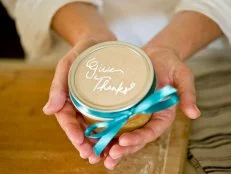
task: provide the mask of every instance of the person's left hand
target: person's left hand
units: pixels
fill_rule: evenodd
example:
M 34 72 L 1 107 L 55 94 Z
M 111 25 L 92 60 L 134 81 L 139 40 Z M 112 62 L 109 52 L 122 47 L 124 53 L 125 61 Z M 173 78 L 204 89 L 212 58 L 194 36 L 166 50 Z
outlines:
M 196 105 L 196 94 L 194 84 L 194 79 L 193 75 L 191 71 L 179 58 L 173 50 L 162 48 L 154 48 L 150 49 L 144 48 L 144 51 L 148 54 L 152 61 L 157 78 L 158 85 L 157 88 L 160 88 L 166 85 L 171 85 L 177 88 L 180 99 L 180 108 L 189 118 L 194 119 L 200 116 L 200 112 Z M 113 169 L 117 164 L 122 157 L 126 155 L 134 153 L 138 151 L 143 148 L 146 144 L 155 140 L 165 132 L 171 125 L 175 119 L 176 114 L 176 107 L 173 107 L 166 110 L 159 112 L 153 114 L 150 120 L 144 127 L 131 132 L 122 134 L 119 138 L 117 142 L 113 144 L 109 151 L 108 155 L 104 162 L 105 166 L 109 169 Z

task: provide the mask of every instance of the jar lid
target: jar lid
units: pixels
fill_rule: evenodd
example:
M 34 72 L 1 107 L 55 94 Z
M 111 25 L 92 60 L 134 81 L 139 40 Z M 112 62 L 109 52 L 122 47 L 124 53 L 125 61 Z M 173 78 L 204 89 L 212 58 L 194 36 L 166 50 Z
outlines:
M 154 75 L 153 66 L 148 56 L 139 48 L 133 45 L 124 42 L 114 41 L 101 43 L 89 48 L 80 54 L 73 63 L 70 70 L 68 80 L 69 89 L 71 94 L 81 105 L 94 110 L 104 112 L 115 112 L 127 109 L 135 105 L 144 98 L 152 86 Z

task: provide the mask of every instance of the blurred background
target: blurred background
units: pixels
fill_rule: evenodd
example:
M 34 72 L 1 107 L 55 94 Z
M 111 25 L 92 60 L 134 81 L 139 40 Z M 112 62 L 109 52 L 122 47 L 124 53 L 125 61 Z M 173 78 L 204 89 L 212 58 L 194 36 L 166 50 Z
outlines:
M 14 20 L 9 16 L 6 10 L 3 6 L 1 2 L 0 3 L 0 49 L 0 59 L 3 58 L 16 58 L 23 59 L 24 57 L 24 52 L 20 43 L 20 39 L 17 33 Z
M 26 65 L 25 56 L 16 27 L 14 20 L 8 14 L 0 0 L 0 105 L 0 169 L 0 174 L 24 174 L 36 171 L 40 174 L 45 173 L 57 173 L 57 170 L 69 172 L 71 170 L 76 168 L 90 170 L 88 162 L 81 160 L 72 145 L 66 138 L 64 134 L 53 117 L 45 117 L 41 109 L 47 100 L 48 93 L 54 72 L 54 66 L 47 68 L 48 64 L 54 65 L 59 59 L 65 55 L 70 46 L 64 42 L 56 43 L 48 54 L 40 56 L 39 59 L 30 59 L 30 64 Z M 187 141 L 189 138 L 188 153 L 188 160 L 194 165 L 194 169 L 187 161 L 183 174 L 188 174 L 195 173 L 195 168 L 200 171 L 204 163 L 206 166 L 210 159 L 218 160 L 212 163 L 224 165 L 225 160 L 229 166 L 231 163 L 231 122 L 230 118 L 231 108 L 231 60 L 230 62 L 231 48 L 226 38 L 222 38 L 209 45 L 208 47 L 197 54 L 188 62 L 188 66 L 192 69 L 195 75 L 198 99 L 198 104 L 202 112 L 203 116 L 199 119 L 192 122 L 190 135 L 189 137 L 178 127 L 176 135 L 179 139 L 175 138 L 177 142 L 171 147 L 181 149 L 182 154 L 185 154 Z M 130 40 L 134 38 L 134 33 L 145 32 L 145 27 L 132 28 L 136 23 L 131 22 L 131 26 L 115 28 L 115 32 L 122 38 Z M 157 155 L 160 146 L 163 153 L 162 147 L 168 147 L 160 142 L 158 147 L 154 146 L 156 151 L 148 147 L 138 154 L 143 157 L 143 153 L 147 154 L 145 159 L 151 161 Z M 153 24 L 156 33 L 167 23 L 167 17 L 162 14 L 153 19 L 158 25 Z M 177 169 L 176 163 L 185 160 L 185 156 L 174 150 L 174 158 L 169 158 L 174 165 L 173 170 Z M 170 4 L 176 2 L 169 0 L 164 1 L 158 0 L 159 5 L 166 6 L 167 14 L 170 10 Z M 148 31 L 146 36 L 137 39 L 138 44 L 146 41 L 149 38 Z M 108 21 L 115 16 L 110 15 L 110 10 L 105 11 Z M 182 123 L 178 124 L 188 127 L 187 122 L 181 119 Z M 44 62 L 43 66 L 37 67 L 39 61 Z M 103 166 L 98 166 L 96 170 L 103 170 Z M 126 17 L 126 13 L 121 13 L 121 18 Z M 122 31 L 126 31 L 123 36 L 118 34 Z M 207 157 L 205 158 L 203 149 L 205 149 Z M 198 158 L 200 161 L 200 167 L 197 162 Z M 135 30 L 130 32 L 130 27 Z M 226 170 L 231 172 L 231 167 Z M 209 141 L 197 141 L 200 139 Z M 134 156 L 131 160 L 137 160 Z M 159 10 L 156 5 L 154 9 Z M 27 171 L 30 168 L 35 170 Z M 181 136 L 182 131 L 185 136 Z M 181 143 L 180 147 L 177 143 Z

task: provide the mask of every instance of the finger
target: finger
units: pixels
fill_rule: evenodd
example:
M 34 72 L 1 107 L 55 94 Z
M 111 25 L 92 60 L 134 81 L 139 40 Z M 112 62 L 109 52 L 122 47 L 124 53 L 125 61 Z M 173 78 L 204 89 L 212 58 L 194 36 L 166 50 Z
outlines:
M 48 115 L 54 114 L 55 113 L 59 111 L 63 106 L 66 100 L 68 91 L 66 81 L 68 81 L 64 78 L 67 78 L 67 73 L 68 69 L 66 64 L 65 66 L 65 63 L 59 63 L 59 64 L 57 67 L 57 68 L 50 90 L 48 102 L 46 104 L 43 108 L 43 112 Z M 62 66 L 63 68 L 63 69 L 61 68 Z
M 59 61 L 57 65 L 55 73 L 50 90 L 49 97 L 47 104 L 44 106 L 43 110 L 45 114 L 50 115 L 55 113 L 59 111 L 63 106 L 66 100 L 66 98 L 68 91 L 68 76 L 69 70 L 73 61 L 82 51 L 96 43 L 95 41 L 91 40 L 81 40 L 76 44 L 74 48 L 69 51 L 66 56 Z
M 135 153 L 144 147 L 144 144 L 139 145 L 135 146 L 121 146 L 118 144 L 114 144 L 116 145 L 113 145 L 109 152 L 109 156 L 110 155 L 112 159 L 117 159 L 123 157 L 121 156 L 126 156 L 126 155 Z
M 115 168 L 115 167 L 119 162 L 121 158 L 115 159 L 113 159 L 109 156 L 107 156 L 104 162 L 104 165 L 107 169 L 112 170 Z
M 66 100 L 68 92 L 68 74 L 72 61 L 71 62 L 72 58 L 71 57 L 75 55 L 71 52 L 67 54 L 65 58 L 61 59 L 57 65 L 54 77 L 51 85 L 48 102 L 47 103 L 44 107 L 43 110 L 45 114 L 50 115 L 55 113 L 59 111 L 63 106 Z
M 83 143 L 84 138 L 83 134 L 83 130 L 82 130 L 81 126 L 76 117 L 76 113 L 74 108 L 70 103 L 66 102 L 62 110 L 57 113 L 56 112 L 56 116 L 57 120 L 61 127 L 64 131 L 73 144 L 79 144 Z
M 199 117 L 201 113 L 196 104 L 196 93 L 194 79 L 193 72 L 192 74 L 191 70 L 184 65 L 180 65 L 177 69 L 173 75 L 174 77 L 174 83 L 178 90 L 178 91 L 180 98 L 180 106 L 182 110 L 189 118 L 194 119 Z
M 84 134 L 80 123 L 76 118 L 77 116 L 74 108 L 70 103 L 66 102 L 62 110 L 55 114 L 58 122 L 64 131 L 71 142 L 80 153 L 80 156 L 85 159 L 89 157 L 92 153 L 92 147 L 89 141 L 85 138 L 84 139 Z
M 91 164 L 95 164 L 99 162 L 101 160 L 101 156 L 97 156 L 94 151 L 89 157 L 88 160 L 89 158 L 89 163 Z
M 175 108 L 171 108 L 166 110 L 153 114 L 151 119 L 143 128 L 137 129 L 131 132 L 122 134 L 120 138 L 119 139 L 119 145 L 122 146 L 134 146 L 144 144 L 146 144 L 157 139 L 159 137 L 170 127 L 173 122 L 175 118 Z
M 92 144 L 89 142 L 87 138 L 84 138 L 84 142 L 83 143 L 79 145 L 80 144 L 76 144 L 74 145 L 77 150 L 79 151 L 81 158 L 86 159 L 90 157 L 93 152 L 92 148 Z
M 105 157 L 109 156 L 109 152 L 111 148 L 115 143 L 115 141 L 114 143 L 112 139 L 112 142 L 107 145 L 102 154 L 104 158 Z M 118 144 L 118 141 L 117 142 Z

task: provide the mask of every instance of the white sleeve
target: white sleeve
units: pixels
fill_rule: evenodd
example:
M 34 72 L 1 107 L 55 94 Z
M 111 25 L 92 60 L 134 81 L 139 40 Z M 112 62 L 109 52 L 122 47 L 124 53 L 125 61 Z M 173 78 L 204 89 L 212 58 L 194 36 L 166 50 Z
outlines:
M 76 2 L 82 2 L 89 3 L 93 4 L 98 7 L 101 8 L 103 4 L 103 0 L 2 0 L 3 4 L 8 10 L 11 16 L 15 19 L 17 30 L 20 36 L 21 42 L 23 46 L 25 51 L 29 57 L 38 57 L 47 53 L 51 49 L 52 45 L 51 29 L 50 28 L 51 22 L 54 15 L 60 8 L 69 3 Z
M 185 11 L 195 11 L 203 14 L 207 16 L 217 23 L 223 32 L 224 34 L 228 39 L 230 44 L 231 44 L 231 0 L 181 0 L 180 4 L 177 6 L 176 11 L 176 12 Z

